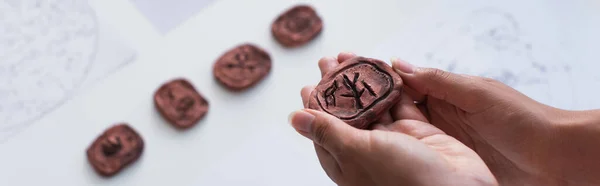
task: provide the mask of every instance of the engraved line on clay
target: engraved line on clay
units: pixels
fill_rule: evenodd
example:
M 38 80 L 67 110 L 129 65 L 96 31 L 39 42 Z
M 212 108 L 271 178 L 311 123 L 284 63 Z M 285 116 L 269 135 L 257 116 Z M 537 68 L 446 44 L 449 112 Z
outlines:
M 360 65 L 368 65 L 372 67 L 377 71 L 381 72 L 388 80 L 389 82 L 389 86 L 387 87 L 387 91 L 380 97 L 373 101 L 370 105 L 365 108 L 360 110 L 355 114 L 351 116 L 347 117 L 337 117 L 343 120 L 350 120 L 355 118 L 364 113 L 365 111 L 370 109 L 375 105 L 381 101 L 388 97 L 388 95 L 392 92 L 394 84 L 394 81 L 390 74 L 385 71 L 372 62 L 365 61 L 361 61 L 357 63 L 345 67 L 338 71 L 342 72 L 350 68 Z M 315 96 L 317 103 L 321 109 L 325 112 L 329 114 L 334 115 L 334 114 L 325 109 L 319 98 L 318 92 Z
M 377 96 L 375 92 L 373 91 L 372 87 L 363 80 L 361 81 L 363 85 L 368 91 L 372 96 Z
M 178 101 L 176 106 L 175 108 L 179 113 L 180 115 L 180 119 L 185 119 L 186 117 L 186 113 L 194 106 L 195 102 L 195 101 L 192 97 L 188 96 L 186 96 Z
M 325 99 L 326 107 L 329 107 L 330 104 L 334 106 L 336 106 L 336 102 L 335 93 L 336 92 L 338 87 L 337 80 L 334 80 L 333 84 L 325 90 L 323 97 Z
M 364 106 L 360 98 L 361 98 L 365 90 L 364 88 L 359 91 L 357 89 L 357 85 L 356 85 L 358 78 L 360 74 L 356 72 L 355 71 L 354 76 L 352 81 L 350 81 L 347 75 L 343 73 L 344 85 L 351 90 L 351 93 L 343 94 L 340 96 L 347 97 L 353 97 L 355 100 L 356 105 L 357 109 L 362 109 L 365 107 Z

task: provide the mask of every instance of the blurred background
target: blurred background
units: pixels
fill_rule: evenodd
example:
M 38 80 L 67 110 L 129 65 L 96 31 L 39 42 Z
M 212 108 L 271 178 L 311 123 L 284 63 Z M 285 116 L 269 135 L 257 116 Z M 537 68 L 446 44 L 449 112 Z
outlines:
M 600 52 L 600 0 L 528 0 L 479 1 L 475 0 L 328 0 L 6 0 L 0 0 L 0 185 L 244 185 L 277 186 L 334 185 L 320 167 L 311 142 L 296 133 L 287 122 L 288 113 L 303 107 L 298 93 L 303 85 L 316 84 L 321 78 L 316 64 L 319 58 L 347 51 L 388 61 L 392 57 L 398 57 L 420 66 L 435 67 L 454 72 L 490 77 L 501 81 L 539 101 L 559 108 L 578 110 L 600 108 Z M 84 151 L 103 130 L 118 122 L 127 122 L 141 134 L 147 144 L 144 153 L 137 162 L 109 180 L 99 177 L 87 162 Z M 273 59 L 273 70 L 265 80 L 247 91 L 236 93 L 228 91 L 215 82 L 211 71 L 214 61 L 228 49 L 245 42 L 255 43 L 268 51 Z M 195 127 L 185 131 L 176 130 L 161 118 L 153 107 L 152 94 L 164 82 L 177 77 L 188 78 L 210 102 L 209 114 Z M 323 20 L 325 28 L 319 37 L 303 47 L 292 49 L 282 48 L 271 36 L 270 25 L 279 14 L 297 4 L 312 4 Z

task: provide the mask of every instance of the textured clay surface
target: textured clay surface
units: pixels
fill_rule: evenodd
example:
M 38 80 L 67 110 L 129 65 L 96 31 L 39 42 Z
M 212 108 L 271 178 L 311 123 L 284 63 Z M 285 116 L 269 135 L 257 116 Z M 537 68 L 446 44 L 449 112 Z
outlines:
M 270 72 L 272 64 L 270 55 L 262 49 L 252 44 L 243 44 L 228 51 L 219 58 L 215 63 L 213 69 L 213 73 L 217 81 L 229 89 L 235 91 L 239 91 L 244 90 L 256 84 L 265 78 Z
M 312 93 L 308 106 L 308 108 L 326 112 L 341 119 L 354 127 L 364 129 L 381 117 L 387 111 L 400 100 L 403 84 L 399 75 L 395 73 L 391 67 L 385 63 L 379 60 L 361 57 L 356 57 L 343 62 L 335 69 L 325 75 Z
M 322 19 L 318 16 L 316 12 L 312 7 L 304 5 L 298 5 L 288 10 L 282 14 L 276 19 L 272 25 L 272 33 L 275 39 L 281 44 L 286 47 L 297 47 L 305 44 L 312 40 L 320 34 L 323 28 L 323 24 Z
M 100 175 L 108 177 L 114 175 L 138 159 L 142 154 L 144 147 L 144 143 L 139 134 L 126 124 L 118 124 L 108 129 L 93 142 L 87 150 L 87 156 L 88 160 L 93 167 Z
M 155 106 L 164 118 L 175 127 L 183 129 L 190 128 L 196 124 L 205 116 L 208 111 L 209 103 L 194 87 L 190 82 L 184 79 L 176 79 L 162 85 L 155 93 L 154 98 Z

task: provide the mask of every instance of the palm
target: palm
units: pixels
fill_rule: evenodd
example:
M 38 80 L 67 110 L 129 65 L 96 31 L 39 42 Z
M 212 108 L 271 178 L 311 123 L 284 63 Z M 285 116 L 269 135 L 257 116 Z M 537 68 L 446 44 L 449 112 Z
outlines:
M 442 130 L 447 134 L 454 137 L 473 150 L 483 159 L 502 185 L 517 185 L 542 184 L 547 185 L 550 180 L 546 179 L 538 171 L 539 167 L 530 166 L 536 164 L 529 159 L 526 159 L 526 152 L 531 151 L 532 144 L 526 143 L 522 139 L 524 135 L 519 135 L 520 128 L 515 128 L 498 122 L 510 121 L 517 122 L 523 118 L 519 115 L 506 116 L 508 117 L 500 119 L 487 113 L 500 112 L 498 107 L 489 109 L 484 109 L 480 112 L 475 112 L 469 113 L 459 108 L 444 101 L 430 97 L 426 102 L 424 111 L 428 114 L 428 118 L 431 123 Z M 493 130 L 483 130 L 476 126 L 486 125 Z M 500 128 L 489 126 L 506 126 Z M 513 131 L 508 134 L 502 131 Z M 496 118 L 490 121 L 489 118 Z M 555 179 L 551 181 L 557 183 Z
M 384 136 L 385 140 L 379 140 L 383 142 L 373 144 L 383 144 L 390 143 L 391 136 L 400 135 L 399 133 L 406 134 L 415 138 L 420 141 L 434 154 L 445 164 L 458 172 L 470 172 L 474 170 L 480 174 L 474 174 L 479 176 L 486 177 L 486 175 L 491 175 L 485 165 L 481 166 L 483 163 L 477 154 L 454 138 L 448 135 L 436 127 L 430 124 L 430 120 L 427 116 L 427 111 L 423 109 L 418 108 L 411 96 L 403 91 L 401 101 L 396 104 L 377 121 L 371 125 L 372 129 L 376 131 L 386 131 L 395 133 L 373 133 L 374 139 Z M 319 66 L 322 76 L 336 68 L 339 64 L 355 56 L 352 54 L 342 53 L 336 58 L 324 58 L 319 61 Z M 332 159 L 330 153 L 315 143 L 315 148 L 320 160 L 325 160 Z M 310 94 L 314 90 L 314 86 L 308 86 L 303 88 L 301 92 L 305 107 Z M 335 178 L 335 171 L 324 168 L 330 177 Z M 381 153 L 392 153 L 389 148 L 380 148 L 385 150 Z M 384 135 L 374 135 L 376 134 L 386 134 Z M 321 162 L 322 164 L 328 162 Z

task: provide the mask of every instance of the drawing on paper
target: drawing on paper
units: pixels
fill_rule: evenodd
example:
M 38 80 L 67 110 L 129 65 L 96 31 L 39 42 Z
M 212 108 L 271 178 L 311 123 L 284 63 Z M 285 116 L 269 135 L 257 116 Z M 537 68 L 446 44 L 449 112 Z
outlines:
M 418 24 L 408 25 L 397 35 L 380 46 L 373 52 L 375 56 L 380 57 L 398 56 L 419 65 L 438 68 L 457 73 L 488 77 L 502 82 L 541 102 L 555 106 L 571 108 L 573 101 L 572 83 L 569 64 L 562 59 L 558 48 L 542 44 L 538 41 L 556 41 L 552 34 L 536 35 L 537 32 L 551 32 L 545 29 L 549 23 L 541 23 L 537 25 L 528 25 L 524 31 L 521 22 L 529 23 L 540 20 L 532 19 L 524 19 L 516 17 L 509 11 L 493 7 L 462 7 L 465 9 L 436 13 L 426 16 Z M 397 45 L 402 42 L 406 45 Z
M 510 13 L 494 8 L 483 8 L 471 12 L 457 29 L 456 34 L 449 39 L 424 54 L 425 59 L 430 63 L 436 64 L 449 71 L 493 78 L 527 94 L 542 102 L 549 102 L 553 99 L 552 86 L 555 82 L 549 82 L 549 76 L 560 75 L 565 78 L 569 78 L 569 71 L 564 69 L 569 66 L 561 61 L 539 61 L 532 50 L 535 45 L 522 36 L 518 21 Z M 551 55 L 549 52 L 543 55 Z
M 96 67 L 101 69 L 106 64 L 94 64 L 98 50 L 99 40 L 99 26 L 95 13 L 86 0 L 5 0 L 0 2 L 0 143 L 17 131 L 22 129 L 62 104 L 79 88 L 89 80 L 91 71 Z M 97 74 L 106 72 L 94 72 Z

